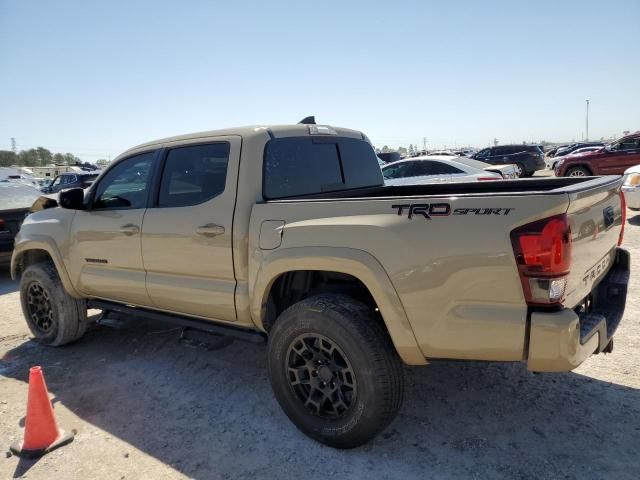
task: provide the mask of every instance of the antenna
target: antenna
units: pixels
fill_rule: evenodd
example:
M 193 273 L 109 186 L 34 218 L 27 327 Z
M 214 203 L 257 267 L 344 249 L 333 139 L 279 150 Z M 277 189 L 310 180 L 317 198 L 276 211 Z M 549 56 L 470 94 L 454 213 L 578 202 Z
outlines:
M 309 116 L 304 118 L 297 124 L 301 124 L 314 125 L 316 124 L 315 117 L 316 116 Z

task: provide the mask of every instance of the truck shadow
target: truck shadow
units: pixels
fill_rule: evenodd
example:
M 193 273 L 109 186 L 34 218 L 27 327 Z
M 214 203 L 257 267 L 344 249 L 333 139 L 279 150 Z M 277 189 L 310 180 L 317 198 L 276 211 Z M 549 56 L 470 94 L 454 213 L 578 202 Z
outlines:
M 632 212 L 632 215 L 629 215 L 628 219 L 628 223 L 634 226 L 640 226 L 640 213 L 636 212 Z
M 604 382 L 575 373 L 533 375 L 520 364 L 438 363 L 425 368 L 406 368 L 407 389 L 401 414 L 383 434 L 362 448 L 340 452 L 316 443 L 297 431 L 281 411 L 272 394 L 267 377 L 264 347 L 238 342 L 215 352 L 178 343 L 179 330 L 143 321 L 120 329 L 97 328 L 78 343 L 57 349 L 45 348 L 28 341 L 9 351 L 0 362 L 0 375 L 26 382 L 28 367 L 37 362 L 44 366 L 49 390 L 58 402 L 82 420 L 64 428 L 77 428 L 83 444 L 99 441 L 89 430 L 101 429 L 191 478 L 235 478 L 251 477 L 284 478 L 326 478 L 326 468 L 346 478 L 374 475 L 383 467 L 393 478 L 434 477 L 569 478 L 640 477 L 636 448 L 640 443 L 640 395 L 637 389 Z M 121 462 L 123 453 L 107 449 L 99 461 L 106 464 Z M 36 462 L 22 459 L 15 469 L 14 478 L 25 474 Z M 615 363 L 616 352 L 606 360 Z M 16 421 L 16 434 L 23 434 Z

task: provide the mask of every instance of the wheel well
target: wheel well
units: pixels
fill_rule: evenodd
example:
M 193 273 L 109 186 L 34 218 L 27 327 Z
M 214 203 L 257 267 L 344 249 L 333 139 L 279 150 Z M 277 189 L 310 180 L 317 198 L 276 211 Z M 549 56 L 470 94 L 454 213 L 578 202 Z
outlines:
M 570 171 L 573 168 L 577 168 L 575 167 L 581 168 L 586 170 L 591 174 L 593 174 L 593 172 L 591 168 L 588 165 L 584 164 L 575 164 L 568 167 L 567 166 L 566 172 Z
M 300 270 L 283 273 L 273 282 L 268 296 L 266 314 L 262 325 L 268 333 L 280 314 L 290 306 L 306 298 L 322 293 L 338 293 L 349 296 L 372 307 L 377 308 L 375 301 L 366 286 L 357 278 L 351 275 L 339 272 L 308 270 Z
M 48 261 L 53 263 L 52 257 L 50 255 L 46 250 L 40 249 L 31 249 L 33 250 L 28 250 L 23 253 L 18 260 L 16 271 L 16 274 L 20 274 L 29 266 L 35 263 L 44 262 Z

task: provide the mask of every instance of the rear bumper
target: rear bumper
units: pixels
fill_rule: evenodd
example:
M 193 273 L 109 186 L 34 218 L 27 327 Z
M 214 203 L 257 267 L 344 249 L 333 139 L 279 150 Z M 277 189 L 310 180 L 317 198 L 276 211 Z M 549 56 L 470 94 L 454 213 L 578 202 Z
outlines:
M 592 293 L 590 311 L 566 309 L 555 312 L 535 312 L 531 314 L 528 356 L 528 369 L 532 371 L 568 371 L 577 367 L 592 354 L 603 352 L 610 343 L 623 316 L 627 293 L 629 274 L 630 254 L 625 250 L 618 248 L 615 263 L 603 280 L 597 285 Z

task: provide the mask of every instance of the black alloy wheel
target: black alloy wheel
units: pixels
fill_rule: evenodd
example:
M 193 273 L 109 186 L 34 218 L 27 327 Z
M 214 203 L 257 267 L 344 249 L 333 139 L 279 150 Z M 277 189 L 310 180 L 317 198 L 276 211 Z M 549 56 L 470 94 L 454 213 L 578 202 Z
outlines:
M 293 341 L 287 352 L 287 361 L 289 384 L 298 398 L 310 412 L 322 418 L 337 418 L 347 414 L 354 404 L 357 394 L 357 382 L 352 366 L 344 352 L 333 342 L 325 336 L 316 333 L 301 335 Z

